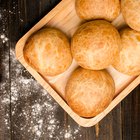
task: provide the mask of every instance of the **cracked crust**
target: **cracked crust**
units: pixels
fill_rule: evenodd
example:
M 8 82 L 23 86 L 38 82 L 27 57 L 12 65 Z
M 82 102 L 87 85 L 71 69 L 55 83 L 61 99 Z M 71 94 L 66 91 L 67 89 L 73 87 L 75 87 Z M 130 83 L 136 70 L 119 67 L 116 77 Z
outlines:
M 86 117 L 92 117 L 97 115 L 101 112 L 109 105 L 113 98 L 115 93 L 115 86 L 114 82 L 112 78 L 106 70 L 96 71 L 84 69 L 80 67 L 74 71 L 70 77 L 66 86 L 66 89 L 65 98 L 69 105 L 79 116 Z
M 94 20 L 96 21 L 91 21 L 84 24 L 80 26 L 74 35 L 72 39 L 71 50 L 72 50 L 72 54 L 74 58 L 78 63 L 81 67 L 88 69 L 96 70 L 100 70 L 105 68 L 112 64 L 115 58 L 118 54 L 120 50 L 119 49 L 121 41 L 120 40 L 120 36 L 116 28 L 108 22 L 103 20 Z
M 70 49 L 70 45 L 68 40 L 66 36 L 60 31 L 56 29 L 52 28 L 45 28 L 43 29 L 42 29 L 30 37 L 26 43 L 24 49 L 24 57 L 28 64 L 36 70 L 42 74 L 49 76 L 54 76 L 59 74 L 67 70 L 71 64 L 72 62 L 72 58 Z
M 137 31 L 140 31 L 140 0 L 122 0 L 121 3 L 121 10 L 124 18 L 127 24 L 133 29 Z
M 127 28 L 123 29 L 120 33 L 122 42 L 122 47 L 119 55 L 118 55 L 116 60 L 114 64 L 113 64 L 115 69 L 116 69 L 121 72 L 128 75 L 139 75 L 140 73 L 140 32 L 134 30 L 129 28 Z
M 88 20 L 95 19 L 105 19 L 109 21 L 112 21 L 119 15 L 120 11 L 120 4 L 119 0 L 76 0 L 75 6 L 76 8 L 77 14 L 78 14 L 80 18 Z

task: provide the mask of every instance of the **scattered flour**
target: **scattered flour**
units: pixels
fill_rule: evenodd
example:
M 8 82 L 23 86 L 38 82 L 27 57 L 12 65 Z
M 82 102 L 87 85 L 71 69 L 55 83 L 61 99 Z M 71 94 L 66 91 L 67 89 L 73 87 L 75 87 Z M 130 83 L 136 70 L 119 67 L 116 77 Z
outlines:
M 31 139 L 38 140 L 44 137 L 47 139 L 58 140 L 69 139 L 74 140 L 82 136 L 81 133 L 81 127 L 77 125 L 75 126 L 63 126 L 64 122 L 64 120 L 60 118 L 59 119 L 58 112 L 63 110 L 59 107 L 59 106 L 52 98 L 34 79 L 15 58 L 15 43 L 13 43 L 10 52 L 10 56 L 8 49 L 7 51 L 3 57 L 2 64 L 4 71 L 2 71 L 2 73 L 5 77 L 6 80 L 1 82 L 0 85 L 0 92 L 2 89 L 3 93 L 0 97 L 0 101 L 2 105 L 0 108 L 0 110 L 4 110 L 5 114 L 4 123 L 8 130 L 10 130 L 10 116 L 12 117 L 13 129 L 16 132 L 12 132 L 15 134 L 18 133 L 23 139 L 26 135 L 31 137 L 28 139 Z M 5 23 L 8 21 L 4 20 L 2 22 L 2 31 L 4 31 L 0 33 L 0 42 L 2 45 L 0 47 L 4 47 L 9 45 L 8 43 L 10 39 L 9 39 L 7 34 L 4 32 L 8 29 L 7 28 Z M 4 8 L 2 12 L 0 10 L 0 20 L 4 18 L 5 19 L 3 15 L 3 13 L 14 14 L 15 14 L 14 9 L 16 9 L 16 5 L 12 11 L 7 11 Z M 23 22 L 23 18 L 20 18 L 20 21 Z M 11 111 L 9 110 L 9 106 L 11 106 Z M 8 65 L 9 63 L 9 58 L 10 60 L 10 66 Z M 22 13 L 18 12 L 19 16 Z M 9 83 L 9 78 L 10 76 L 10 81 Z M 9 76 L 9 71 L 10 71 L 10 75 Z
M 46 139 L 54 139 L 58 140 L 65 139 L 70 139 L 74 140 L 77 138 L 81 137 L 81 127 L 77 125 L 78 126 L 72 126 L 68 125 L 68 127 L 63 126 L 63 122 L 64 120 L 59 119 L 58 114 L 58 112 L 60 109 L 59 105 L 55 102 L 51 96 L 35 81 L 33 77 L 28 74 L 28 73 L 23 67 L 16 59 L 15 57 L 15 53 L 14 49 L 11 49 L 10 54 L 11 66 L 11 76 L 10 74 L 11 80 L 11 89 L 10 87 L 11 94 L 10 96 L 6 94 L 2 100 L 2 104 L 7 106 L 11 103 L 12 110 L 11 114 L 15 124 L 13 124 L 14 128 L 15 131 L 19 131 L 20 128 L 20 133 L 23 137 L 27 134 L 31 136 L 34 140 L 38 140 L 45 136 Z M 8 121 L 9 121 L 6 117 L 5 119 L 5 125 L 7 125 L 7 129 L 10 128 Z M 6 63 L 4 67 L 7 67 Z M 21 108 L 20 110 L 18 109 Z M 23 120 L 25 121 L 20 121 Z
M 70 138 L 71 137 L 71 133 L 67 132 L 66 132 L 64 136 L 64 138 Z
M 4 35 L 6 34 L 2 34 L 1 33 L 0 38 L 2 41 L 4 43 L 8 41 L 8 38 Z

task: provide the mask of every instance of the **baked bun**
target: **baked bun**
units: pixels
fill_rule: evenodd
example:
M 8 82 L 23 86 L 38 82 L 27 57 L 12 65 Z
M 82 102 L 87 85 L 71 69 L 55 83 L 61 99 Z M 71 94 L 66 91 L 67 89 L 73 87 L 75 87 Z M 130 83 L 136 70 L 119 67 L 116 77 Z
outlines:
M 122 46 L 120 53 L 117 58 L 114 64 L 114 68 L 123 73 L 129 75 L 139 75 L 140 73 L 140 32 L 134 30 L 129 28 L 127 28 L 123 29 L 120 33 L 122 42 L 121 48 Z
M 121 0 L 121 8 L 122 14 L 127 24 L 133 29 L 137 31 L 140 31 L 140 0 Z
M 24 57 L 28 64 L 36 70 L 42 74 L 49 76 L 54 76 L 59 74 L 67 70 L 71 64 L 72 62 L 72 58 L 70 49 L 70 45 L 68 40 L 65 34 L 64 34 L 60 31 L 58 29 L 50 28 L 44 28 L 32 35 L 28 40 L 25 45 L 23 53 L 24 53 Z
M 108 22 L 103 20 L 94 20 L 96 21 L 92 21 L 85 23 L 78 28 L 72 39 L 71 50 L 72 50 L 72 54 L 74 58 L 78 63 L 81 67 L 88 69 L 96 70 L 100 70 L 105 68 L 112 64 L 114 59 L 119 52 L 120 40 L 120 36 L 118 32 L 114 26 Z
M 79 67 L 73 72 L 68 81 L 66 86 L 65 93 L 65 98 L 68 104 L 73 110 L 75 112 L 80 116 L 85 117 L 92 117 L 97 115 L 100 113 L 109 105 L 113 98 L 115 93 L 115 87 L 114 82 L 112 78 L 108 73 L 106 70 L 96 71 L 84 69 Z
M 75 6 L 77 13 L 78 14 L 80 18 L 87 20 L 96 19 L 105 19 L 111 21 L 113 20 L 119 15 L 120 11 L 120 4 L 119 0 L 76 0 Z

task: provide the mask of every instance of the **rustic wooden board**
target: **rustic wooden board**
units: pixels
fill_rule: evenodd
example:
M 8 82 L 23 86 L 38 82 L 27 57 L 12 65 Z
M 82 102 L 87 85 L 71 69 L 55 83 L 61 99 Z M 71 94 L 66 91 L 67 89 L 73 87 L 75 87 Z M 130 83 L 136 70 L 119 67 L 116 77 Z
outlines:
M 140 124 L 140 85 L 122 102 L 122 122 L 123 134 L 123 138 L 129 140 L 139 140 L 140 138 L 140 126 L 139 128 Z
M 11 131 L 10 127 L 11 125 L 10 120 L 11 116 L 10 99 L 10 81 L 9 64 L 9 54 L 10 50 L 8 40 L 7 42 L 8 34 L 8 20 L 9 16 L 8 15 L 8 11 L 6 9 L 8 5 L 5 3 L 1 1 L 0 2 L 0 139 L 2 140 L 7 139 L 5 140 L 10 140 L 11 138 Z
M 129 95 L 123 102 L 116 107 L 99 123 L 99 127 L 84 128 L 77 125 L 70 116 L 66 114 L 59 105 L 42 89 L 31 76 L 14 58 L 14 47 L 17 40 L 25 33 L 50 10 L 60 1 L 58 0 L 40 0 L 40 4 L 38 6 L 38 0 L 31 2 L 27 0 L 22 1 L 18 0 L 7 1 L 1 0 L 0 3 L 0 15 L 2 15 L 2 21 L 0 17 L 0 25 L 4 24 L 0 28 L 0 34 L 3 33 L 9 38 L 7 45 L 0 40 L 0 108 L 3 108 L 0 111 L 0 140 L 11 140 L 9 139 L 17 140 L 21 139 L 22 140 L 39 139 L 36 134 L 36 132 L 41 132 L 36 130 L 37 131 L 29 131 L 30 127 L 37 128 L 33 126 L 37 126 L 39 127 L 41 123 L 37 122 L 42 119 L 44 120 L 43 124 L 40 139 L 47 140 L 55 139 L 56 140 L 73 140 L 75 136 L 76 140 L 105 140 L 139 140 L 140 138 L 140 99 L 140 86 Z M 50 111 L 55 114 L 55 119 L 59 121 L 58 126 L 60 128 L 54 127 L 54 133 L 52 138 L 50 138 L 52 131 L 48 131 L 49 123 L 48 119 L 50 115 L 49 108 L 47 107 L 43 109 L 40 115 L 36 114 L 34 118 L 31 119 L 27 114 L 31 114 L 34 106 L 35 105 L 39 107 L 46 101 L 49 102 L 49 105 L 55 105 L 56 109 Z M 12 104 L 11 112 L 15 112 L 12 116 L 12 121 L 11 133 L 8 127 L 10 123 L 10 106 L 1 102 L 5 96 L 8 102 L 10 98 L 10 83 L 9 74 L 12 76 L 12 83 L 15 83 L 15 85 L 11 85 L 13 100 L 17 94 L 20 94 L 20 96 L 16 102 Z M 66 134 L 66 129 L 71 134 L 69 138 L 65 138 Z M 36 13 L 32 12 L 31 7 L 34 7 Z M 14 90 L 16 88 L 18 89 L 18 93 L 16 94 Z M 11 55 L 9 59 L 10 51 L 9 46 L 11 46 Z M 74 134 L 75 130 L 78 130 L 78 133 Z M 4 33 L 2 29 L 7 29 Z M 49 101 L 50 97 L 53 100 Z M 12 8 L 16 5 L 15 9 Z M 19 69 L 21 70 L 16 74 Z M 9 24 L 7 23 L 9 18 Z M 9 67 L 9 62 L 11 63 Z M 6 66 L 8 68 L 5 70 Z M 2 86 L 4 84 L 7 86 Z M 38 102 L 39 106 L 36 104 Z M 8 121 L 8 126 L 7 123 L 7 119 Z M 11 69 L 9 73 L 9 69 Z M 29 84 L 29 86 L 26 85 Z M 6 122 L 3 121 L 6 120 Z M 50 125 L 53 126 L 53 124 Z

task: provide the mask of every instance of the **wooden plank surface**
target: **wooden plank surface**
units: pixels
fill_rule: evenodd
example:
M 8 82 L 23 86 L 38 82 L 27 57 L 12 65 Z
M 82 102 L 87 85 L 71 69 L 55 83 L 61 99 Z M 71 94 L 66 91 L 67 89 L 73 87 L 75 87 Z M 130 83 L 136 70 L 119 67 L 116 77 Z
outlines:
M 61 0 L 33 0 L 32 2 L 28 0 L 0 0 L 0 26 L 0 35 L 4 35 L 5 37 L 0 38 L 0 140 L 7 140 L 11 139 L 16 140 L 39 140 L 37 139 L 46 140 L 75 140 L 73 139 L 80 140 L 139 140 L 140 138 L 140 95 L 140 86 L 133 91 L 128 97 L 111 112 L 97 125 L 94 127 L 88 128 L 84 128 L 77 125 L 61 108 L 49 95 L 30 75 L 23 67 L 15 58 L 15 53 L 14 51 L 17 40 L 25 33 L 36 23 Z
M 2 1 L 0 1 L 0 140 L 10 140 L 11 138 L 11 126 L 10 119 L 11 115 L 10 98 L 10 84 L 9 63 L 9 53 L 10 51 L 8 37 L 8 18 L 9 18 L 8 14 L 9 14 L 6 8 L 8 7 L 7 3 L 5 3 Z
M 138 86 L 122 103 L 122 119 L 123 139 L 128 140 L 139 140 L 140 138 L 140 86 Z

